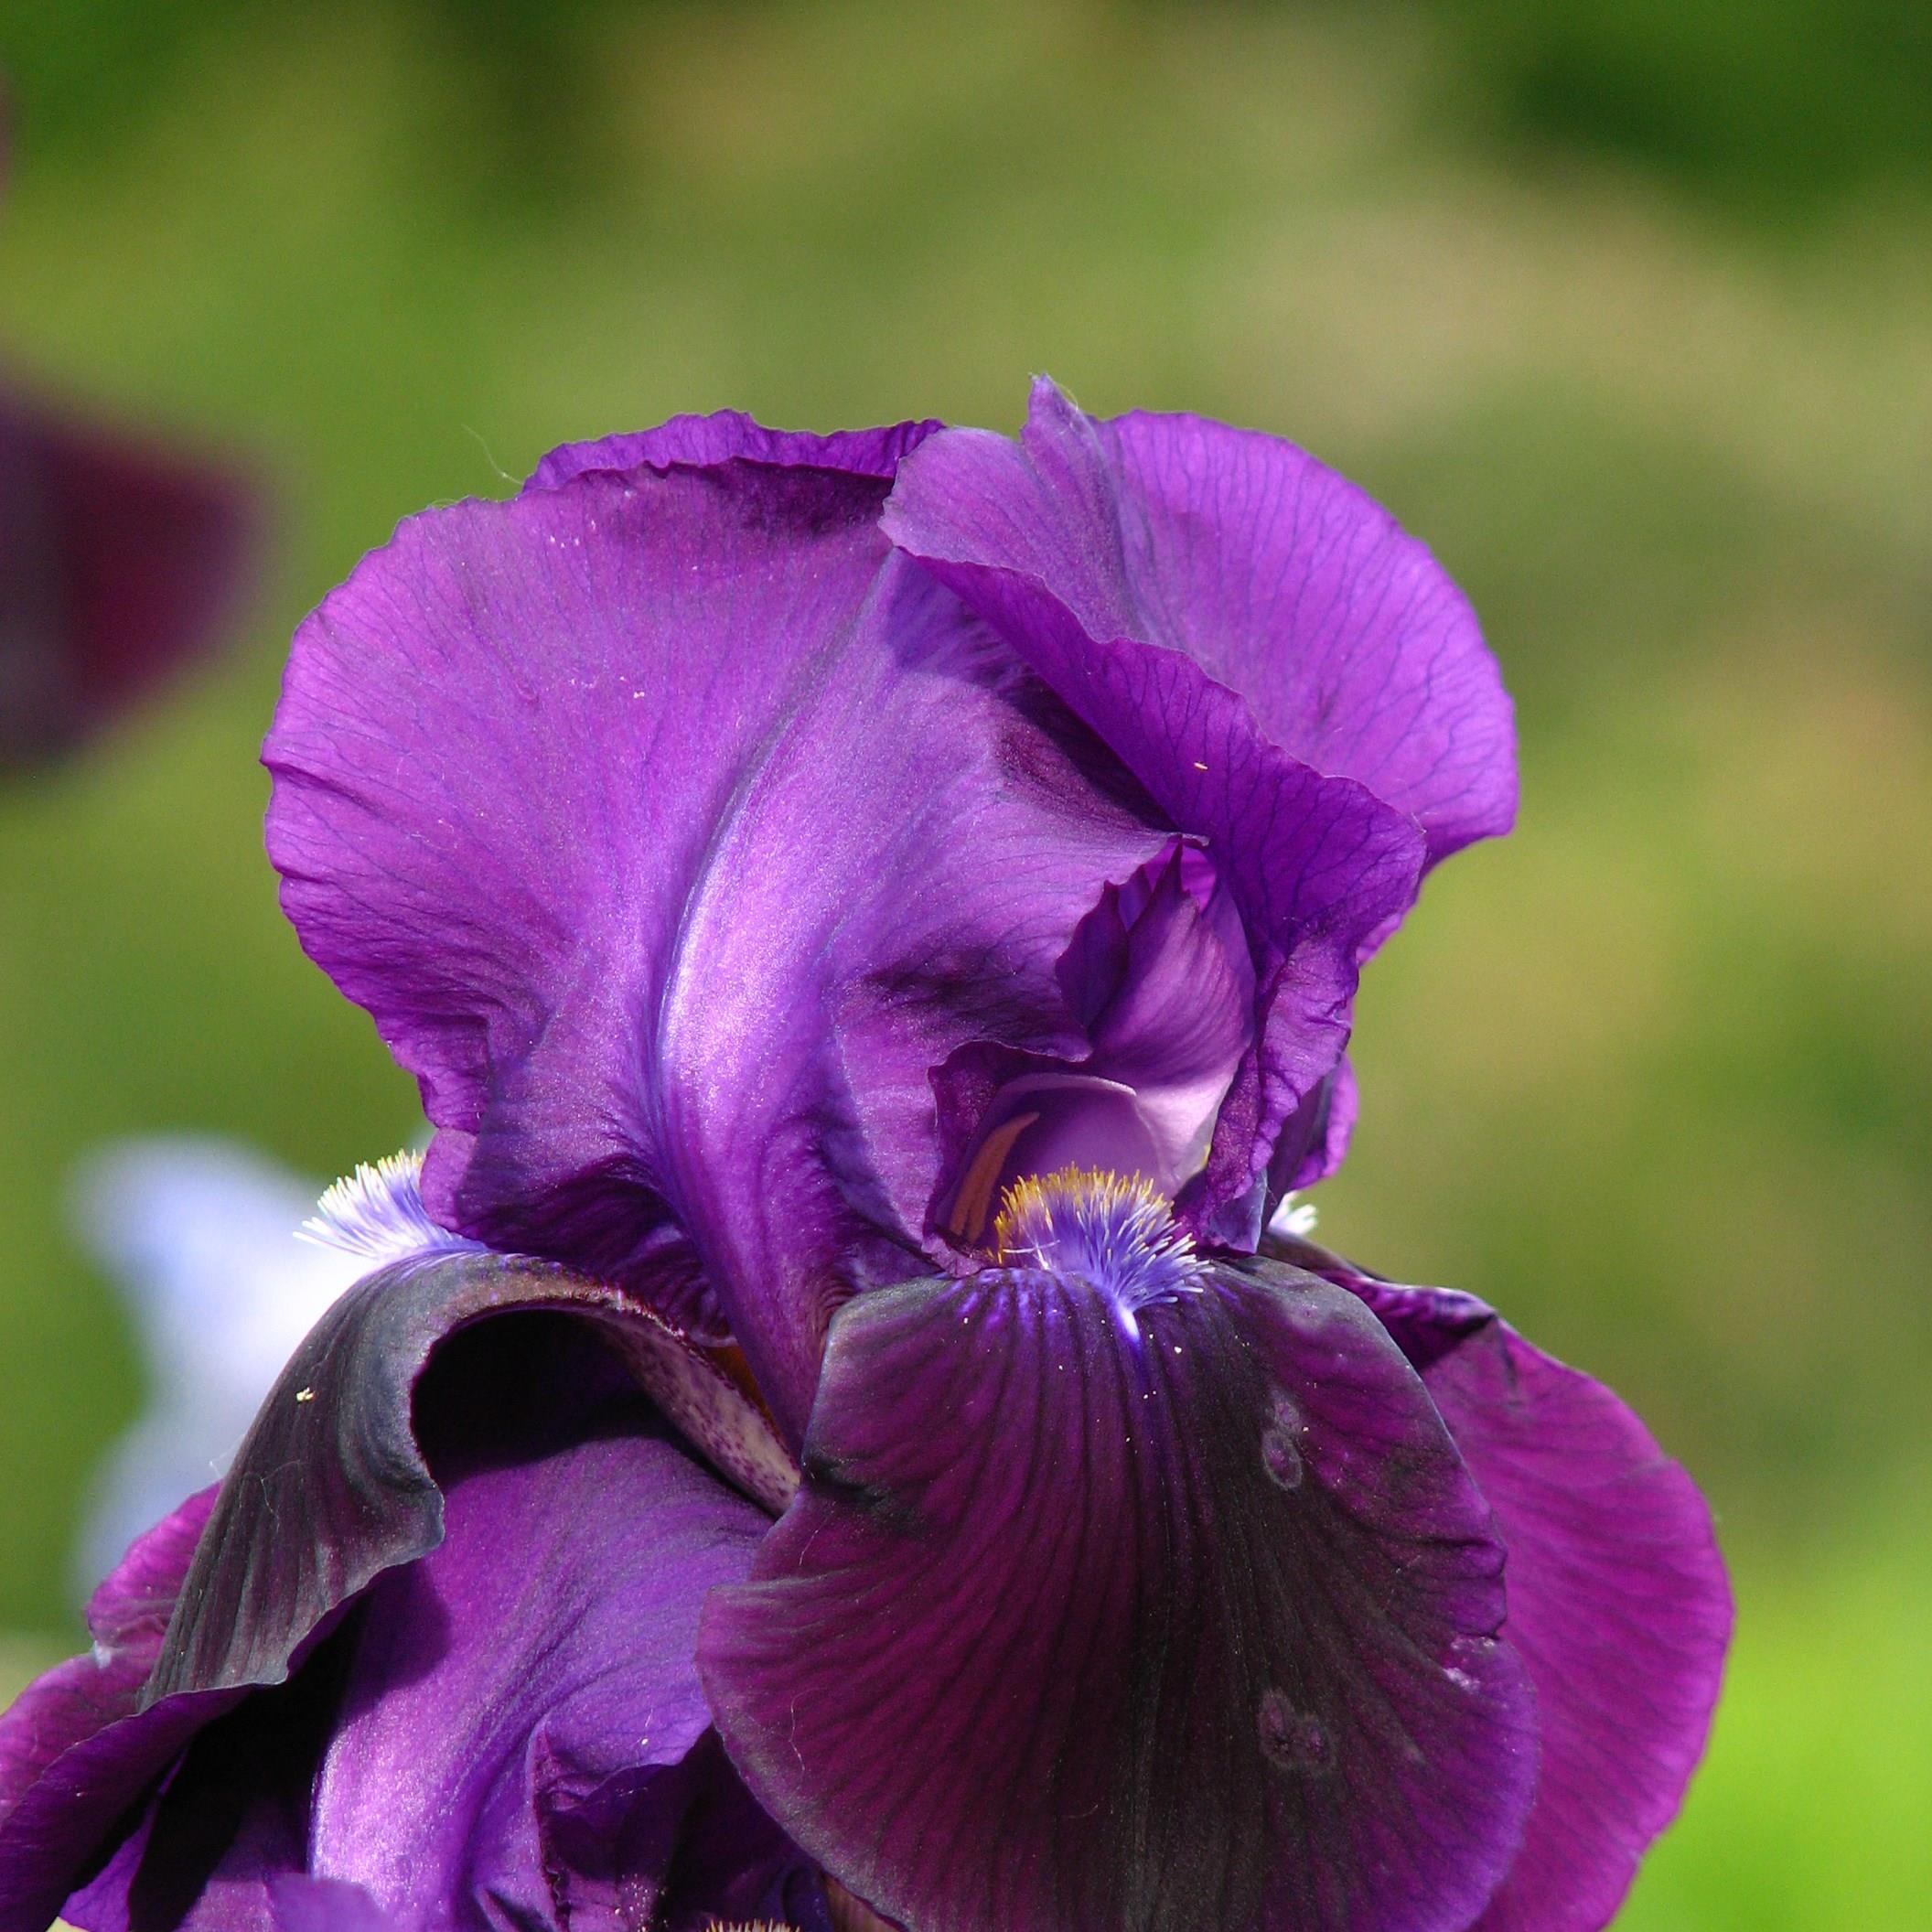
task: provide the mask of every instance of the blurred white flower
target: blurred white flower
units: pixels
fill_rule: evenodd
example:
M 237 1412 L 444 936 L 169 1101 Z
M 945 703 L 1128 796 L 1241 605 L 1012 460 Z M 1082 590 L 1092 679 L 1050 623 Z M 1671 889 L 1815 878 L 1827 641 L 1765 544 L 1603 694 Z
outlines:
M 95 1478 L 76 1561 L 86 1591 L 113 1567 L 134 1536 L 222 1474 L 272 1384 L 301 1339 L 341 1293 L 378 1263 L 370 1254 L 300 1237 L 321 1190 L 317 1184 L 259 1154 L 225 1141 L 185 1138 L 131 1142 L 109 1147 L 90 1160 L 78 1175 L 72 1204 L 78 1234 L 116 1282 L 141 1336 L 151 1390 L 148 1410 L 119 1442 Z

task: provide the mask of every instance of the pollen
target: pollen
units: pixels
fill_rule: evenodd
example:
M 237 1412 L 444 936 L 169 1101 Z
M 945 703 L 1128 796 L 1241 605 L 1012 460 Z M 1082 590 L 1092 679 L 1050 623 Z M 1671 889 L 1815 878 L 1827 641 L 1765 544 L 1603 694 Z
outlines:
M 1188 1234 L 1175 1222 L 1169 1199 L 1145 1177 L 1071 1166 L 1046 1175 L 1024 1177 L 1005 1189 L 992 1234 L 997 1264 L 1081 1278 L 1112 1294 L 1125 1311 L 1191 1285 L 1202 1267 Z

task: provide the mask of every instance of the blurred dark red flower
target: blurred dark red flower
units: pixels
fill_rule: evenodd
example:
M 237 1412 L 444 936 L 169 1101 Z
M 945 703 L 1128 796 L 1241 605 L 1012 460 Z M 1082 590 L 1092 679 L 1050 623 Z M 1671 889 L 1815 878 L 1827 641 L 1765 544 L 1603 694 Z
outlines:
M 69 750 L 219 641 L 246 585 L 259 530 L 257 494 L 242 474 L 188 452 L 27 395 L 0 373 L 0 774 Z M 4 97 L 0 97 L 0 176 L 4 176 L 6 135 Z

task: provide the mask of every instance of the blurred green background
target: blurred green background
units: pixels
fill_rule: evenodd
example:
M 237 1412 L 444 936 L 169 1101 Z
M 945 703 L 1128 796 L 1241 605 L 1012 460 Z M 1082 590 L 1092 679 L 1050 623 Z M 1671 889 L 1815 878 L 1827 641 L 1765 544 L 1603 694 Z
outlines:
M 1192 408 L 1288 434 L 1364 483 L 1431 542 L 1472 595 L 1519 701 L 1522 829 L 1449 866 L 1368 981 L 1358 1010 L 1363 1119 L 1349 1168 L 1319 1193 L 1325 1239 L 1390 1272 L 1480 1291 L 1541 1343 L 1618 1385 L 1715 1498 L 1739 1585 L 1741 1628 L 1711 1759 L 1618 1924 L 1633 1932 L 1923 1927 L 1932 1890 L 1932 1447 L 1927 1433 L 1932 1199 L 1932 11 L 1864 4 L 1188 5 L 1043 0 L 931 11 L 863 0 L 692 6 L 445 0 L 69 0 L 0 13 L 15 120 L 13 181 L 0 214 L 0 353 L 59 390 L 259 456 L 280 490 L 280 551 L 228 661 L 64 770 L 0 789 L 0 1625 L 5 1676 L 72 1639 L 67 1548 L 85 1473 L 142 1400 L 142 1372 L 113 1294 L 72 1242 L 63 1197 L 75 1159 L 107 1137 L 176 1128 L 236 1134 L 324 1178 L 413 1132 L 414 1094 L 280 923 L 258 833 L 266 785 L 253 760 L 292 623 L 403 514 L 435 499 L 505 491 L 549 444 L 726 403 L 811 427 L 932 413 L 1013 428 L 1031 370 L 1051 370 L 1090 409 Z

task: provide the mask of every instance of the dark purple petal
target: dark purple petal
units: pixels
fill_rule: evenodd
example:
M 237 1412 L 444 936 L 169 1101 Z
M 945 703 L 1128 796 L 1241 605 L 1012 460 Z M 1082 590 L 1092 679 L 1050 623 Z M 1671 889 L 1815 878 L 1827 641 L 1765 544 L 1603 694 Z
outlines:
M 628 1279 L 671 1224 L 691 1239 L 755 1375 L 788 1432 L 801 1432 L 830 1307 L 875 1269 L 902 1276 L 917 1261 L 940 1158 L 929 1070 L 970 1039 L 1062 1055 L 1079 1046 L 1053 970 L 1106 881 L 1126 878 L 1164 843 L 1146 803 L 1106 757 L 926 574 L 889 553 L 875 528 L 883 480 L 739 462 L 711 468 L 589 473 L 506 504 L 464 504 L 412 520 L 302 627 L 265 757 L 276 778 L 268 839 L 301 939 L 417 1075 L 437 1134 L 424 1177 L 436 1216 L 499 1248 L 553 1254 L 601 1277 Z
M 297 1352 L 241 1449 L 227 1481 L 138 1544 L 95 1603 L 97 1649 L 34 1686 L 0 1726 L 7 1809 L 0 1819 L 0 1927 L 38 1932 L 68 1893 L 73 1922 L 109 1932 L 166 1925 L 266 1927 L 268 1879 L 305 1862 L 309 1783 L 335 1709 L 328 1635 L 373 1578 L 433 1551 L 443 1536 L 444 1494 L 416 1433 L 416 1385 L 446 1337 L 486 1316 L 535 1309 L 571 1314 L 595 1326 L 623 1361 L 627 1378 L 688 1418 L 692 1433 L 746 1481 L 776 1471 L 775 1500 L 786 1488 L 785 1454 L 751 1406 L 656 1319 L 614 1294 L 542 1264 L 461 1251 L 382 1269 L 338 1301 Z M 186 1748 L 188 1761 L 132 1827 L 117 1823 Z M 482 1414 L 496 1441 L 513 1446 L 499 1402 Z M 716 1492 L 758 1524 L 761 1512 Z
M 1615 1913 L 1645 1850 L 1675 1815 L 1707 1738 L 1733 1619 L 1732 1599 L 1708 1507 L 1685 1471 L 1664 1455 L 1640 1421 L 1608 1389 L 1533 1348 L 1474 1296 L 1379 1282 L 1316 1251 L 1301 1250 L 1373 1307 L 1417 1368 L 1493 1509 L 1507 1551 L 1508 1635 L 1529 1668 L 1538 1693 L 1543 1746 L 1540 1784 L 1523 1848 L 1477 1932 L 1596 1932 Z
M 1123 497 L 1124 478 L 1101 433 L 1048 386 L 1037 392 L 1023 446 L 979 431 L 942 431 L 905 461 L 883 521 L 888 535 L 972 605 L 1125 763 L 1175 826 L 1199 838 L 1232 891 L 1257 951 L 1262 1043 L 1242 1106 L 1218 1128 L 1213 1156 L 1186 1208 L 1219 1240 L 1250 1246 L 1259 1230 L 1260 1181 L 1276 1140 L 1298 1106 L 1336 1067 L 1346 1042 L 1358 962 L 1411 904 L 1427 848 L 1415 821 L 1350 776 L 1329 776 L 1270 735 L 1241 692 L 1216 677 L 1188 643 L 1185 617 L 1136 588 L 1126 527 L 1143 512 Z
M 1508 831 L 1517 794 L 1512 708 L 1467 602 L 1426 549 L 1365 493 L 1286 441 L 1193 416 L 1134 413 L 1102 422 L 1084 416 L 1050 381 L 1037 381 L 1020 448 L 974 432 L 952 432 L 912 463 L 888 512 L 888 530 L 919 553 L 937 537 L 939 555 L 1030 574 L 1096 640 L 1132 638 L 1183 652 L 1245 701 L 1270 742 L 1319 772 L 1354 778 L 1426 829 L 1431 864 L 1476 839 Z
M 1358 1112 L 1358 1092 L 1349 1057 L 1345 1053 L 1333 1072 L 1304 1098 L 1279 1133 L 1269 1166 L 1269 1191 L 1271 1205 L 1296 1188 L 1306 1187 L 1334 1173 L 1342 1165 Z
M 714 1594 L 701 1626 L 701 1668 L 723 1737 L 753 1791 L 833 1876 L 918 1932 L 1023 1926 L 1030 1932 L 1464 1932 L 1512 1859 L 1535 1776 L 1534 1712 L 1519 1664 L 1500 1641 L 1502 1560 L 1483 1504 L 1420 1383 L 1374 1319 L 1343 1290 L 1266 1262 L 1221 1266 L 1161 1292 L 1161 1271 L 1180 1265 L 1164 1247 L 1139 1259 L 1156 1285 L 1125 1300 L 1082 1279 L 1022 1271 L 904 1284 L 849 1303 L 834 1322 L 798 1500 L 758 1553 L 751 1583 Z
M 149 692 L 179 665 L 214 646 L 236 607 L 258 537 L 259 511 L 252 493 L 238 477 L 125 434 L 95 427 L 0 390 L 0 769 L 65 749 Z
M 437 1927 L 451 1911 L 482 1925 L 485 1902 L 513 1923 L 564 1922 L 574 1854 L 622 1873 L 640 1921 L 651 1922 L 690 1800 L 671 1773 L 711 1724 L 693 1664 L 699 1606 L 712 1586 L 741 1580 L 770 1519 L 697 1466 L 633 1396 L 617 1395 L 559 1427 L 555 1384 L 594 1379 L 596 1363 L 574 1365 L 542 1390 L 526 1383 L 529 1350 L 494 1324 L 476 1339 L 497 1352 L 486 1369 L 457 1342 L 418 1401 L 446 1497 L 445 1537 L 428 1557 L 379 1577 L 359 1609 L 334 1725 L 317 1770 L 307 1840 L 312 1870 L 360 1883 L 401 1927 Z M 580 1806 L 618 1779 L 628 1787 L 621 1831 L 600 1846 Z M 574 1810 L 576 1830 L 561 1841 L 551 1820 Z
M 646 466 L 661 470 L 675 465 L 706 467 L 739 458 L 786 467 L 819 467 L 889 480 L 904 455 L 944 425 L 936 421 L 907 422 L 884 428 L 819 435 L 767 429 L 739 411 L 722 411 L 707 415 L 679 415 L 650 430 L 564 445 L 547 454 L 524 488 L 552 488 L 587 470 L 625 471 Z
M 778 1502 L 789 1488 L 788 1459 L 756 1410 L 657 1319 L 616 1293 L 543 1263 L 474 1251 L 441 1255 L 381 1269 L 337 1301 L 296 1350 L 237 1454 L 182 1588 L 180 1601 L 144 1695 L 149 1704 L 182 1691 L 279 1683 L 296 1651 L 322 1624 L 382 1572 L 428 1555 L 444 1535 L 444 1496 L 418 1439 L 413 1406 L 418 1380 L 445 1338 L 483 1317 L 535 1309 L 576 1315 L 597 1325 L 642 1385 L 735 1479 Z
M 270 1893 L 277 1881 L 304 1872 L 309 1791 L 317 1754 L 332 1712 L 334 1673 L 341 1653 L 340 1641 L 317 1648 L 291 1682 L 252 1694 L 220 1693 L 233 1707 L 205 1723 L 116 1819 L 62 1908 L 62 1918 L 88 1932 L 270 1932 L 274 1916 Z M 199 1701 L 183 1695 L 150 1708 L 137 1723 L 177 1716 Z
M 655 1902 L 651 1932 L 717 1932 L 721 1925 L 771 1923 L 809 1932 L 845 1932 L 843 1922 L 829 1910 L 821 1876 L 746 1790 L 713 1731 L 702 1738 L 678 1767 L 613 1778 L 573 1809 L 549 1811 L 545 1833 L 558 1870 L 557 1911 L 568 1932 L 638 1932 L 641 1902 Z
M 166 1710 L 137 1712 L 141 1690 L 157 1657 L 178 1588 L 214 1502 L 212 1489 L 199 1494 L 135 1543 L 88 1606 L 92 1651 L 59 1666 L 27 1689 L 0 1718 L 0 1926 L 7 1932 L 43 1932 L 122 1812 L 166 1766 L 194 1731 L 233 1705 L 232 1692 L 178 1701 Z
M 195 1565 L 202 1594 L 177 1610 L 171 1652 L 218 1680 L 249 1668 L 263 1688 L 196 1735 L 163 1783 L 168 1755 L 147 1759 L 106 1823 L 154 1787 L 119 1827 L 70 1851 L 68 1916 L 92 1932 L 271 1932 L 293 1913 L 360 1912 L 356 1895 L 291 1891 L 284 1881 L 306 1876 L 356 1884 L 398 1932 L 598 1923 L 592 1900 L 601 1884 L 649 1913 L 695 1890 L 781 1888 L 810 1869 L 774 1826 L 746 1831 L 741 1864 L 685 1873 L 688 1842 L 720 1808 L 759 1820 L 729 1774 L 683 1763 L 710 1725 L 693 1660 L 698 1608 L 709 1587 L 742 1577 L 770 1520 L 763 1508 L 699 1468 L 637 1385 L 652 1380 L 653 1321 L 558 1288 L 556 1272 L 466 1255 L 382 1273 L 349 1298 L 361 1309 L 278 1388 L 288 1407 L 320 1411 L 312 1441 L 263 1428 L 244 1444 Z M 295 1571 L 314 1532 L 305 1496 L 344 1546 L 328 1567 L 346 1579 L 392 1560 L 292 1650 L 275 1615 L 283 1600 L 318 1601 L 305 1573 L 291 1593 L 273 1562 L 278 1540 L 294 1547 Z M 235 1642 L 205 1641 L 200 1626 L 240 1574 L 263 1599 L 240 1598 Z M 145 1719 L 198 1708 L 209 1695 L 191 1690 L 163 1695 Z M 432 1315 L 420 1276 L 435 1274 L 447 1287 Z M 370 1303 L 417 1310 L 385 1326 Z M 430 1547 L 402 1561 L 400 1528 Z M 426 1361 L 414 1337 L 442 1324 Z

